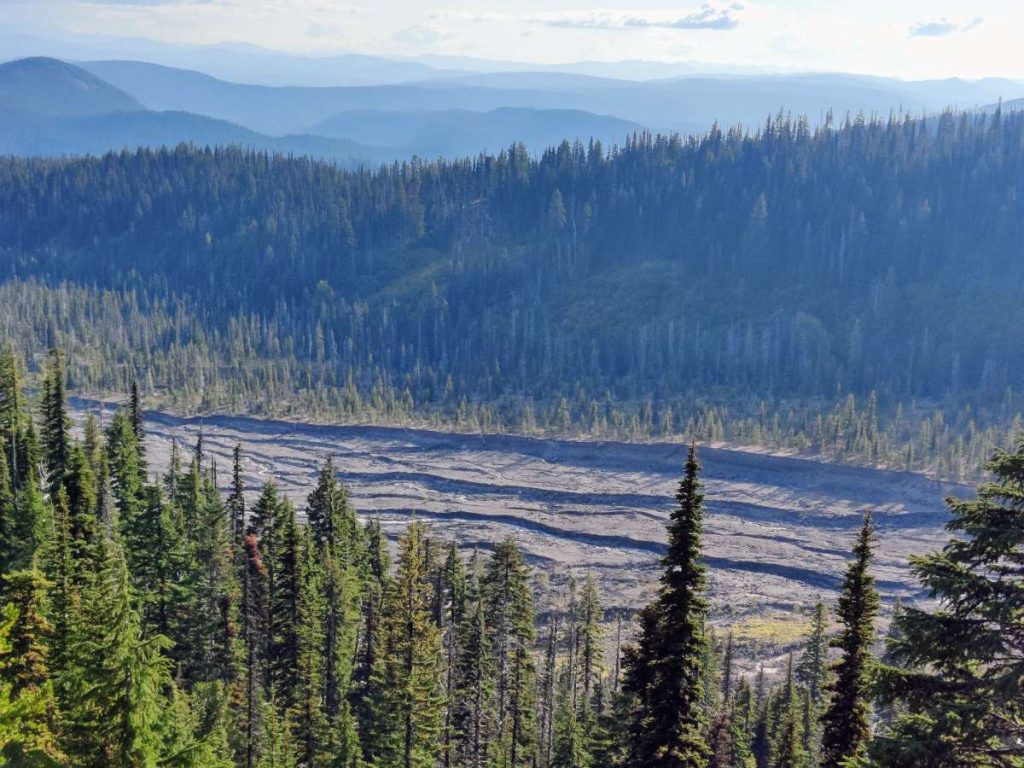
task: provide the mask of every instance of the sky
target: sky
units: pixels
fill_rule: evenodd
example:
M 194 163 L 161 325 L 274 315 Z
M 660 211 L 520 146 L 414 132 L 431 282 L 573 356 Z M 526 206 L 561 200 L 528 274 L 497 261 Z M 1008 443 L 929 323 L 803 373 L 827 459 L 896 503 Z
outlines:
M 587 0 L 326 0 L 0 0 L 0 23 L 16 31 L 52 37 L 71 36 L 141 37 L 176 44 L 246 43 L 282 51 L 307 54 L 362 53 L 390 56 L 453 55 L 548 64 L 639 59 L 782 71 L 838 71 L 901 77 L 906 79 L 1001 76 L 1024 78 L 1024 56 L 1019 55 L 1024 33 L 1024 4 L 1018 0 L 785 0 L 727 1 Z

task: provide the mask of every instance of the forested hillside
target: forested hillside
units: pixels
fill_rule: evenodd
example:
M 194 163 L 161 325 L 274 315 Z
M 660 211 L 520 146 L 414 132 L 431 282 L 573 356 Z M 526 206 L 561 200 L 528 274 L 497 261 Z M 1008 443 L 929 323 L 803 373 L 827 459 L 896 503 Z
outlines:
M 258 490 L 242 483 L 238 448 L 224 494 L 201 437 L 188 454 L 178 450 L 164 475 L 150 478 L 137 391 L 104 425 L 91 417 L 76 438 L 67 408 L 62 353 L 49 352 L 39 401 L 27 403 L 21 384 L 21 364 L 9 345 L 0 354 L 0 763 L 21 768 L 485 768 L 809 768 L 856 764 L 871 768 L 1019 768 L 1024 762 L 1021 702 L 1020 580 L 1005 575 L 1020 556 L 1023 447 L 995 454 L 976 501 L 949 500 L 953 543 L 913 564 L 923 586 L 945 602 L 942 611 L 899 606 L 883 657 L 876 653 L 876 621 L 880 603 L 873 574 L 876 537 L 870 513 L 864 517 L 835 607 L 818 605 L 810 632 L 778 673 L 742 674 L 731 631 L 711 627 L 702 554 L 705 502 L 696 447 L 691 447 L 669 523 L 658 591 L 649 605 L 620 617 L 611 633 L 594 577 L 555 596 L 533 573 L 513 538 L 469 552 L 434 538 L 420 520 L 402 528 L 393 549 L 379 521 L 360 521 L 328 456 L 300 515 L 271 478 Z
M 5 328 L 27 343 L 68 345 L 73 381 L 101 391 L 138 375 L 148 392 L 206 387 L 205 402 L 186 397 L 193 407 L 261 407 L 356 414 L 370 402 L 375 413 L 434 413 L 489 428 L 578 428 L 646 436 L 701 427 L 704 435 L 818 447 L 911 464 L 923 453 L 939 453 L 950 467 L 977 461 L 999 435 L 978 431 L 1006 427 L 1020 409 L 1024 351 L 1014 330 L 1022 326 L 1024 116 L 997 112 L 991 116 L 945 115 L 935 120 L 849 121 L 812 130 L 802 121 L 772 119 L 755 135 L 733 130 L 690 139 L 641 135 L 619 149 L 564 144 L 533 159 L 516 146 L 497 156 L 351 172 L 309 160 L 186 147 L 63 162 L 9 159 L 0 162 L 0 268 L 13 282 Z M 107 325 L 94 339 L 83 329 L 87 316 Z M 38 297 L 16 311 L 18 296 Z

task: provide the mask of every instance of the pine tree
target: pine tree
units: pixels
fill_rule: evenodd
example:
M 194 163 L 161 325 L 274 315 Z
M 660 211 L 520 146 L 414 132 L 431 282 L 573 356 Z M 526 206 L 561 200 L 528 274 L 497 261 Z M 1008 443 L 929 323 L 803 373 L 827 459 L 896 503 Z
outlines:
M 123 539 L 125 549 L 136 564 L 133 571 L 133 582 L 141 601 L 143 624 L 152 633 L 168 636 L 177 643 L 185 641 L 182 632 L 183 618 L 182 613 L 187 585 L 183 581 L 184 542 L 172 510 L 159 486 L 147 486 L 145 490 L 146 497 L 137 524 L 127 531 Z
M 237 549 L 241 548 L 245 530 L 245 502 L 244 493 L 245 489 L 242 471 L 241 444 L 237 444 L 233 451 L 231 492 L 227 501 L 227 506 L 231 527 L 233 545 Z
M 292 738 L 287 718 L 281 716 L 278 705 L 271 695 L 264 704 L 261 719 L 263 730 L 260 739 L 260 754 L 256 764 L 257 768 L 297 768 L 296 748 Z
M 219 684 L 200 683 L 195 686 L 192 695 L 188 695 L 176 685 L 171 686 L 168 705 L 161 722 L 162 750 L 166 756 L 162 763 L 177 768 L 234 768 L 235 763 L 228 743 L 223 702 L 224 692 Z
M 357 633 L 360 621 L 360 586 L 356 569 L 339 558 L 331 545 L 319 550 L 323 575 L 323 595 L 325 610 L 322 626 L 322 650 L 324 661 L 324 710 L 328 723 L 329 751 L 338 756 L 341 765 L 349 765 L 360 751 L 352 706 L 348 696 L 352 689 L 357 648 Z M 311 545 L 317 549 L 315 542 Z
M 137 380 L 133 379 L 130 385 L 130 392 L 128 413 L 130 425 L 136 441 L 140 447 L 140 455 L 144 453 L 143 445 L 144 437 L 143 418 L 140 393 Z
M 268 561 L 268 602 L 270 629 L 268 657 L 269 665 L 269 678 L 281 706 L 286 708 L 292 705 L 297 684 L 296 671 L 299 650 L 300 596 L 302 586 L 300 535 L 294 509 L 289 501 L 284 499 L 273 521 L 274 529 L 271 539 L 274 543 L 272 564 Z
M 805 642 L 804 648 L 796 671 L 797 679 L 806 690 L 804 720 L 805 751 L 813 764 L 817 764 L 820 750 L 820 731 L 819 722 L 825 700 L 828 664 L 828 651 L 829 643 L 826 624 L 826 608 L 820 601 L 816 606 L 811 626 L 811 630 Z
M 267 645 L 268 626 L 267 605 L 267 574 L 255 535 L 249 534 L 244 541 L 244 566 L 242 570 L 242 641 L 245 649 L 244 668 L 244 691 L 242 700 L 239 705 L 236 752 L 242 756 L 240 763 L 245 768 L 256 768 L 262 748 L 264 709 L 265 656 Z
M 444 709 L 441 765 L 446 768 L 453 764 L 455 756 L 454 711 L 460 649 L 460 628 L 465 619 L 467 592 L 465 567 L 456 543 L 452 540 L 448 547 L 444 566 L 439 571 L 439 584 L 437 594 L 444 661 Z
M 64 475 L 67 470 L 71 445 L 71 423 L 67 409 L 65 383 L 64 357 L 61 351 L 52 348 L 49 353 L 41 387 L 40 415 L 42 427 L 42 438 L 48 487 L 51 498 L 56 496 L 57 490 L 64 480 Z
M 727 636 L 723 659 L 721 675 L 721 695 L 723 702 L 728 703 L 732 698 L 734 677 L 733 666 L 733 634 L 730 629 Z
M 330 545 L 337 554 L 341 555 L 345 547 L 356 536 L 353 527 L 354 521 L 344 487 L 338 482 L 332 458 L 328 455 L 321 468 L 316 486 L 309 496 L 307 507 L 307 519 L 318 547 Z
M 793 658 L 791 653 L 788 660 L 786 685 L 779 701 L 780 707 L 778 729 L 772 744 L 771 768 L 803 768 L 806 764 L 806 757 L 803 746 L 804 740 L 802 728 L 803 724 L 800 696 L 794 674 Z
M 1011 451 L 997 451 L 988 465 L 992 480 L 979 485 L 976 499 L 948 499 L 950 541 L 939 551 L 912 560 L 913 572 L 939 606 L 930 611 L 905 605 L 895 618 L 896 628 L 888 653 L 905 668 L 888 665 L 881 670 L 879 686 L 885 701 L 898 707 L 896 721 L 875 739 L 871 752 L 877 764 L 897 767 L 962 768 L 1024 766 L 1024 642 L 1020 630 L 1024 616 L 1024 581 L 1020 578 L 1024 536 L 1024 439 Z
M 730 768 L 753 768 L 756 764 L 752 748 L 757 713 L 756 708 L 755 694 L 747 678 L 740 678 L 736 684 L 734 694 L 729 711 L 731 730 L 731 758 L 729 764 Z
M 43 766 L 61 758 L 55 735 L 59 721 L 48 662 L 47 638 L 52 628 L 42 611 L 47 583 L 38 571 L 18 571 L 4 574 L 4 591 L 7 602 L 0 611 L 0 758 L 0 762 L 14 766 Z
M 328 457 L 321 468 L 316 487 L 308 498 L 306 512 L 311 538 L 323 568 L 323 586 L 326 611 L 323 624 L 324 686 L 324 703 L 331 743 L 329 749 L 344 764 L 350 764 L 360 751 L 353 704 L 348 697 L 356 674 L 355 660 L 359 651 L 359 620 L 361 606 L 373 612 L 379 605 L 382 591 L 375 589 L 373 598 L 364 595 L 363 580 L 360 568 L 364 559 L 365 544 L 343 486 L 337 480 L 332 460 Z M 355 698 L 355 706 L 360 707 L 374 662 L 367 661 Z M 366 646 L 372 647 L 373 637 L 363 637 Z M 360 605 L 363 598 L 374 601 L 372 606 Z
M 672 514 L 669 530 L 669 549 L 664 558 L 660 592 L 657 601 L 642 615 L 641 634 L 638 649 L 630 658 L 630 689 L 638 698 L 638 710 L 634 718 L 632 755 L 636 768 L 703 768 L 709 761 L 709 749 L 704 736 L 707 725 L 702 664 L 706 649 L 705 623 L 708 605 L 705 596 L 705 567 L 700 563 L 703 508 L 703 501 L 695 446 L 691 446 L 677 497 L 679 506 Z
M 489 634 L 485 620 L 485 607 L 481 581 L 481 570 L 478 556 L 475 552 L 469 564 L 466 588 L 466 609 L 459 627 L 459 658 L 457 663 L 456 688 L 453 699 L 454 763 L 462 768 L 485 768 L 489 763 L 489 748 L 493 724 L 493 684 Z
M 544 662 L 538 681 L 539 700 L 538 723 L 538 763 L 541 768 L 550 766 L 554 752 L 556 709 L 556 695 L 558 680 L 557 668 L 559 631 L 557 618 L 553 617 L 549 622 L 548 631 L 544 652 Z
M 580 602 L 579 653 L 579 684 L 581 695 L 580 701 L 585 713 L 584 720 L 588 727 L 593 723 L 594 706 L 593 699 L 595 688 L 604 674 L 604 632 L 602 627 L 603 613 L 597 581 L 591 572 L 585 579 Z
M 835 680 L 826 687 L 831 698 L 823 718 L 822 761 L 825 766 L 839 765 L 843 760 L 862 758 L 870 735 L 870 702 L 868 686 L 871 669 L 871 648 L 874 642 L 874 621 L 879 605 L 879 598 L 870 572 L 875 536 L 871 515 L 867 513 L 853 551 L 854 557 L 847 570 L 837 608 L 841 631 L 834 643 L 842 655 L 833 668 Z
M 530 589 L 528 572 L 518 545 L 510 538 L 497 544 L 489 563 L 483 584 L 486 609 L 485 622 L 489 633 L 488 640 L 494 658 L 496 709 L 492 746 L 493 758 L 498 768 L 516 768 L 530 764 L 535 754 L 535 670 L 532 650 L 535 637 L 532 593 Z
M 166 703 L 164 692 L 170 685 L 169 663 L 162 653 L 170 643 L 164 636 L 142 636 L 140 616 L 134 608 L 126 562 L 112 544 L 102 568 L 83 599 L 83 619 L 79 627 L 75 652 L 77 669 L 73 673 L 81 678 L 73 717 L 80 726 L 87 725 L 88 736 L 82 752 L 114 768 L 147 768 L 158 765 L 163 756 L 160 726 Z
M 24 549 L 23 533 L 19 529 L 19 512 L 14 490 L 12 486 L 8 459 L 1 443 L 0 446 L 0 574 L 10 570 L 14 570 L 27 565 Z
M 350 694 L 351 706 L 359 726 L 359 732 L 368 754 L 374 716 L 371 699 L 373 671 L 378 668 L 381 655 L 383 603 L 388 589 L 390 566 L 386 539 L 378 520 L 370 520 L 364 529 L 366 557 L 363 566 L 363 577 L 365 585 L 362 596 L 359 635 L 357 645 L 357 664 L 354 670 Z
M 191 621 L 194 634 L 191 644 L 193 651 L 191 679 L 197 681 L 228 681 L 232 675 L 231 668 L 240 652 L 237 647 L 239 604 L 238 572 L 235 566 L 230 521 L 212 477 L 206 475 L 201 479 L 198 509 L 194 515 L 196 526 L 192 538 L 193 561 L 187 568 L 194 573 L 195 582 L 187 599 L 193 610 Z
M 431 620 L 432 586 L 427 561 L 425 525 L 413 521 L 400 538 L 396 575 L 389 584 L 382 621 L 382 652 L 373 673 L 371 697 L 374 716 L 374 731 L 366 743 L 372 763 L 383 768 L 433 768 L 438 758 L 443 702 L 442 652 L 440 634 L 435 623 Z
M 117 517 L 117 526 L 123 540 L 130 541 L 137 531 L 145 502 L 145 471 L 143 466 L 139 438 L 132 425 L 130 415 L 122 409 L 115 413 L 106 431 L 106 463 L 109 473 Z M 126 550 L 130 572 L 134 574 L 141 565 L 140 561 L 149 555 L 145 549 L 129 546 Z
M 15 700 L 10 695 L 11 684 L 0 675 L 0 757 L 4 765 L 18 766 L 22 768 L 58 768 L 67 762 L 57 746 L 55 736 L 46 729 L 40 729 L 40 723 L 45 722 L 47 703 L 41 698 L 27 693 Z M 15 609 L 11 607 L 0 613 L 0 654 L 6 654 L 8 647 L 6 635 L 15 618 Z
M 302 538 L 302 562 L 298 612 L 297 653 L 295 664 L 296 683 L 290 715 L 299 764 L 311 767 L 329 762 L 327 724 L 324 708 L 323 673 L 323 624 L 325 612 L 321 573 L 309 530 L 305 527 Z

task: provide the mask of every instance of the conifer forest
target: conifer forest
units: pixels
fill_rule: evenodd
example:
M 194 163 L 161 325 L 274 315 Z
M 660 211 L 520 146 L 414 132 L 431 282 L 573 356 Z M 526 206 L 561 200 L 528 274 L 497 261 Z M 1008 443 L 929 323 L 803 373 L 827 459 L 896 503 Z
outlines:
M 0 0 L 0 768 L 1024 768 L 1024 69 L 1019 53 L 1024 11 L 1006 0 L 977 0 L 967 16 L 947 0 L 861 1 L 855 11 L 818 0 L 713 0 L 581 2 L 577 0 L 373 0 Z
M 329 457 L 302 511 L 286 500 L 271 478 L 259 489 L 244 488 L 237 465 L 222 492 L 201 440 L 176 452 L 165 475 L 149 476 L 138 387 L 105 426 L 90 418 L 76 431 L 69 416 L 63 352 L 51 350 L 34 400 L 25 393 L 22 362 L 10 344 L 0 359 L 0 596 L 0 741 L 5 764 L 28 766 L 369 766 L 640 767 L 791 768 L 797 766 L 1020 766 L 1024 729 L 1019 560 L 1023 537 L 1024 443 L 993 455 L 975 499 L 948 499 L 952 539 L 944 548 L 914 561 L 914 573 L 941 607 L 898 607 L 885 639 L 877 631 L 880 600 L 871 571 L 875 534 L 870 512 L 852 542 L 841 593 L 833 605 L 819 605 L 800 651 L 789 654 L 782 676 L 740 674 L 729 628 L 710 625 L 701 556 L 704 508 L 699 448 L 692 446 L 679 483 L 656 597 L 610 638 L 597 580 L 573 582 L 560 609 L 542 615 L 535 609 L 537 583 L 513 538 L 467 553 L 414 520 L 391 547 L 378 522 L 359 518 Z

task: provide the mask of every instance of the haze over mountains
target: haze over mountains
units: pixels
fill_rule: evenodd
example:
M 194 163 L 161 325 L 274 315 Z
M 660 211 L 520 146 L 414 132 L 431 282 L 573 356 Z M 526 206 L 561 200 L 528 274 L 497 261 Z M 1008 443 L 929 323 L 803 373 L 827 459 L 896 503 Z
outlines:
M 527 65 L 445 57 L 414 61 L 355 55 L 322 58 L 291 56 L 246 46 L 218 46 L 181 50 L 140 41 L 135 48 L 124 41 L 110 48 L 116 53 L 135 50 L 151 59 L 192 61 L 189 69 L 126 59 L 66 62 L 40 56 L 0 64 L 0 153 L 20 155 L 80 155 L 144 146 L 236 144 L 273 152 L 310 155 L 351 166 L 373 165 L 398 159 L 473 156 L 481 152 L 495 153 L 519 141 L 535 154 L 566 139 L 618 144 L 637 131 L 700 133 L 714 125 L 757 127 L 778 111 L 807 116 L 812 124 L 848 114 L 934 113 L 951 106 L 967 110 L 1024 96 L 1023 83 L 1005 79 L 912 81 L 840 74 L 684 74 L 693 67 L 636 62 L 568 65 L 541 71 Z M 38 49 L 22 40 L 8 48 L 16 52 Z M 92 55 L 100 49 L 70 47 L 73 54 Z

